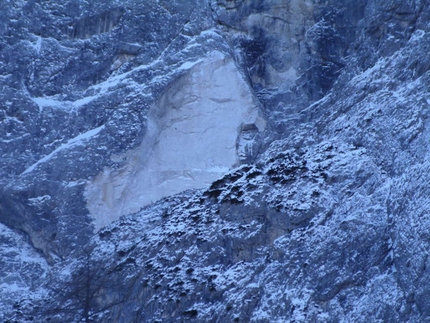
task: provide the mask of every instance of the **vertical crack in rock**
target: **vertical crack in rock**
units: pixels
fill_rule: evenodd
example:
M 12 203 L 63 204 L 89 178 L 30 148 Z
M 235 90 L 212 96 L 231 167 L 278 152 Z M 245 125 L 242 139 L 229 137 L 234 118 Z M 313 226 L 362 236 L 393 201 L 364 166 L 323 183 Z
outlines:
M 252 154 L 253 137 L 256 133 L 265 129 L 265 120 L 261 117 L 257 101 L 231 58 L 219 52 L 213 52 L 206 59 L 192 67 L 186 74 L 172 83 L 169 88 L 148 112 L 147 131 L 140 147 L 127 153 L 125 165 L 120 170 L 105 169 L 87 186 L 87 206 L 94 219 L 96 229 L 100 228 L 123 215 L 139 211 L 142 207 L 165 197 L 190 189 L 204 188 L 234 166 L 249 159 Z

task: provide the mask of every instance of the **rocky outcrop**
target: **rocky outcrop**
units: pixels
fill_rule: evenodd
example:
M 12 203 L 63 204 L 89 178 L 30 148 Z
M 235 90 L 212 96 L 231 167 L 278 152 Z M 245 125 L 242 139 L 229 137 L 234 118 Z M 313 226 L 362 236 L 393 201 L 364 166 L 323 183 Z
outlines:
M 195 62 L 217 50 L 228 58 L 229 50 L 216 32 L 204 31 L 212 26 L 209 19 L 189 20 L 204 9 L 189 2 L 184 6 L 178 3 L 162 4 L 150 3 L 143 6 L 131 2 L 124 5 L 77 3 L 69 8 L 64 8 L 58 3 L 22 3 L 17 5 L 25 12 L 33 8 L 31 18 L 26 18 L 16 11 L 21 32 L 6 38 L 3 54 L 11 62 L 4 67 L 4 100 L 6 107 L 2 125 L 4 154 L 4 182 L 2 193 L 2 222 L 27 233 L 36 247 L 52 260 L 57 257 L 62 258 L 92 235 L 93 229 L 107 222 L 87 211 L 86 185 L 106 169 L 122 169 L 126 163 L 120 156 L 140 146 L 148 128 L 148 114 L 150 107 L 157 104 L 166 90 L 185 75 Z M 29 25 L 28 19 L 35 19 L 60 8 L 68 13 L 50 14 L 50 20 L 59 33 L 65 30 L 65 26 L 72 20 L 74 33 L 55 34 L 49 30 L 36 30 L 40 25 Z M 110 31 L 96 32 L 100 28 L 92 25 L 102 16 Z M 26 61 L 13 62 L 13 51 L 23 51 Z M 16 75 L 6 73 L 15 69 L 24 75 L 18 82 L 13 81 Z M 169 22 L 169 29 L 161 28 L 157 21 L 163 17 Z M 28 199 L 38 199 L 42 202 L 36 206 L 28 203 Z M 115 212 L 116 218 L 123 213 Z
M 2 107 L 0 114 L 0 208 L 1 236 L 0 293 L 7 301 L 0 305 L 0 320 L 8 322 L 77 322 L 81 321 L 112 322 L 271 322 L 275 321 L 316 322 L 424 322 L 428 316 L 428 159 L 429 60 L 428 56 L 430 8 L 426 1 L 282 1 L 177 1 L 134 2 L 38 1 L 5 2 L 0 14 L 0 76 Z
M 147 116 L 147 130 L 139 147 L 123 156 L 114 157 L 126 160 L 125 165 L 118 169 L 106 169 L 91 182 L 87 189 L 87 205 L 98 229 L 119 218 L 119 216 L 137 212 L 143 207 L 164 197 L 173 195 L 189 189 L 204 188 L 234 166 L 255 156 L 258 152 L 253 143 L 257 133 L 265 130 L 266 126 L 259 104 L 231 58 L 216 51 L 200 61 L 182 64 L 178 69 L 188 69 L 187 73 L 173 82 L 159 99 L 149 110 Z

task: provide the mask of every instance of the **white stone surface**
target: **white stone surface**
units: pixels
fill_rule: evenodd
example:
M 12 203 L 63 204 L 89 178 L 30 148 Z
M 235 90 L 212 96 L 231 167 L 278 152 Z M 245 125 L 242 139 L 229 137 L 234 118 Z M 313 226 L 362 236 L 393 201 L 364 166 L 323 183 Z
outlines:
M 242 127 L 251 125 L 259 131 L 265 129 L 265 121 L 260 115 L 260 111 L 249 87 L 240 74 L 233 60 L 218 52 L 213 52 L 203 61 L 191 67 L 186 75 L 180 78 L 170 86 L 159 101 L 150 110 L 148 116 L 148 130 L 139 148 L 122 157 L 126 159 L 126 165 L 120 170 L 106 169 L 87 186 L 87 205 L 94 219 L 97 230 L 123 215 L 138 211 L 142 207 L 160 199 L 188 189 L 204 188 L 232 167 L 238 164 L 241 149 L 246 149 L 243 144 L 239 144 L 239 137 Z

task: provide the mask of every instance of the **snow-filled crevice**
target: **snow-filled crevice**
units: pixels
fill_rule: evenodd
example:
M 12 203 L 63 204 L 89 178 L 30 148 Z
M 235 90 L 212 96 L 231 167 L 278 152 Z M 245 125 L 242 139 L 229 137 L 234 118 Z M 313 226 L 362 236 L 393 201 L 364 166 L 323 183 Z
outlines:
M 249 155 L 252 143 L 244 133 L 262 131 L 265 127 L 265 121 L 260 115 L 258 105 L 248 85 L 244 80 L 233 60 L 218 52 L 214 52 L 201 62 L 191 67 L 187 73 L 175 81 L 149 111 L 147 121 L 147 131 L 140 147 L 127 153 L 124 157 L 126 161 L 125 166 L 118 170 L 106 169 L 97 176 L 87 187 L 87 207 L 94 218 L 96 229 L 100 228 L 123 215 L 138 211 L 142 207 L 165 197 L 190 189 L 204 188 Z

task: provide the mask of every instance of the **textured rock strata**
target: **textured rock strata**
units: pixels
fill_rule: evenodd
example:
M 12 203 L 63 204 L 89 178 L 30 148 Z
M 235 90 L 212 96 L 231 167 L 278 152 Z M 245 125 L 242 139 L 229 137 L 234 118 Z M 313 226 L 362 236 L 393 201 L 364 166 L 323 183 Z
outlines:
M 0 13 L 0 230 L 0 321 L 14 322 L 426 322 L 430 316 L 428 267 L 429 162 L 429 26 L 430 4 L 426 1 L 277 1 L 91 1 L 4 1 Z
M 180 68 L 190 68 L 188 72 L 173 83 L 148 112 L 147 123 L 148 128 L 140 146 L 125 156 L 126 164 L 122 168 L 113 170 L 106 169 L 94 179 L 87 189 L 88 208 L 95 220 L 98 229 L 123 215 L 139 211 L 142 207 L 158 200 L 163 197 L 173 195 L 189 189 L 204 188 L 234 166 L 253 158 L 258 151 L 252 142 L 257 133 L 265 130 L 265 122 L 259 110 L 259 104 L 231 58 L 225 56 L 219 52 L 214 52 L 200 62 L 185 63 Z

